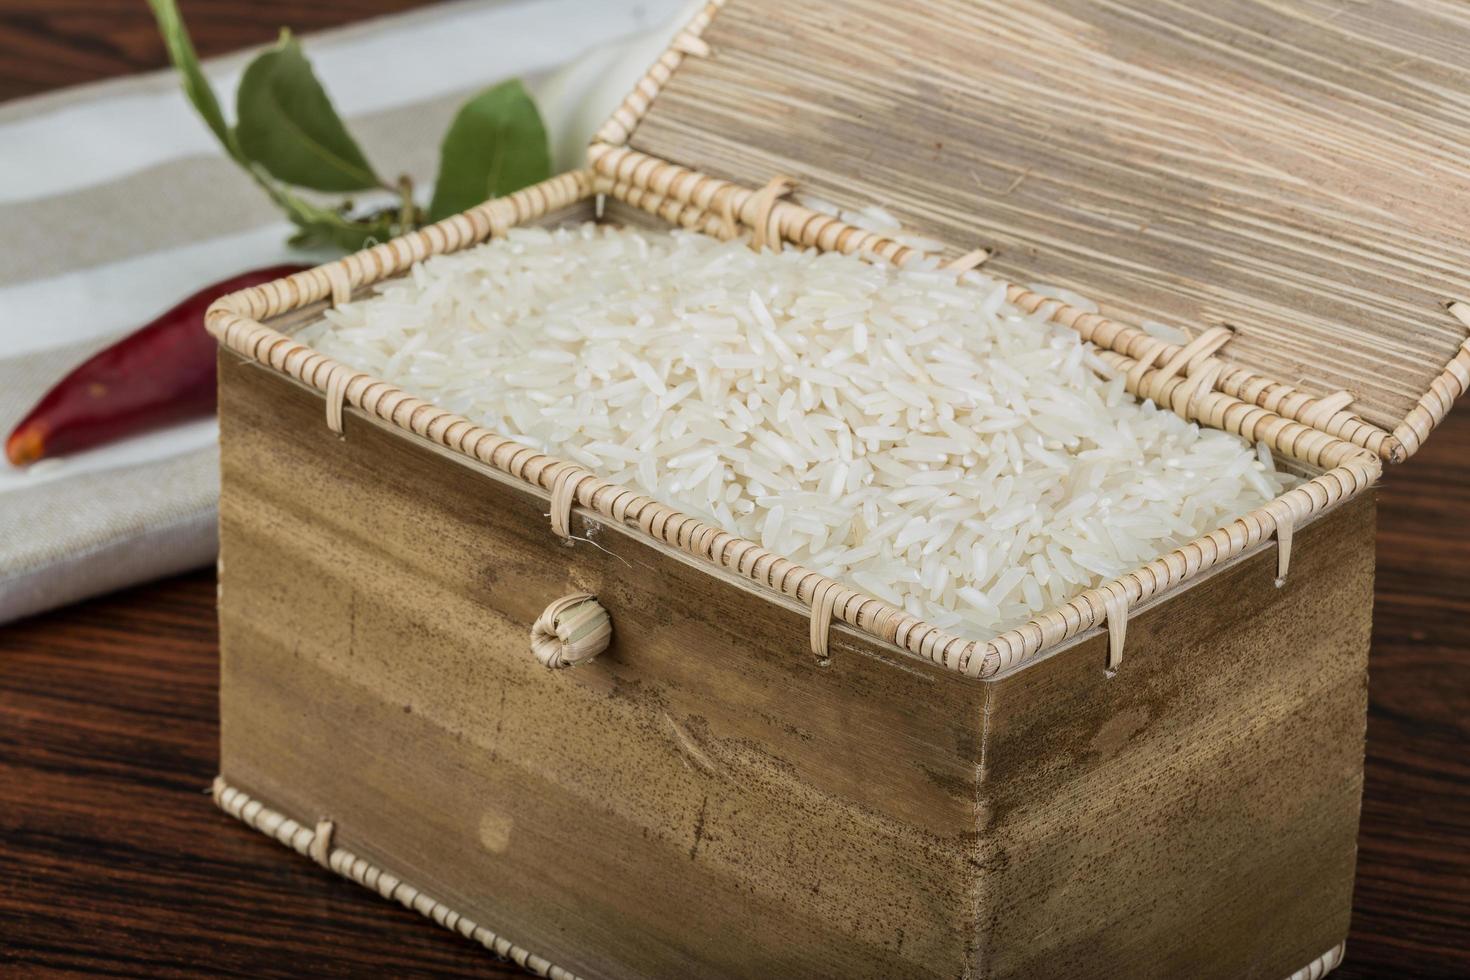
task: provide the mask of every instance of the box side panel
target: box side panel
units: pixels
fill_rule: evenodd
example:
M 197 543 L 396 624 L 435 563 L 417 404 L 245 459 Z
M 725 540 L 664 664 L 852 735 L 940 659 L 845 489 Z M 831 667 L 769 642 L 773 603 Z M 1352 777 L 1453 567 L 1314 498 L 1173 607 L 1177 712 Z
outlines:
M 222 467 L 222 772 L 231 783 L 298 820 L 334 819 L 337 842 L 555 963 L 586 976 L 956 975 L 974 950 L 969 911 L 978 899 L 975 781 L 985 685 L 885 652 L 852 633 L 834 634 L 834 664 L 818 669 L 807 651 L 806 617 L 614 530 L 576 518 L 573 533 L 593 538 L 566 548 L 550 531 L 544 500 L 351 414 L 344 442 L 325 429 L 319 397 L 230 355 L 221 362 Z M 527 631 L 550 600 L 579 590 L 597 594 L 614 619 L 614 645 L 591 664 L 553 673 L 532 660 Z
M 998 854 L 993 906 L 980 974 L 990 977 L 1172 976 L 1281 979 L 1341 941 L 1348 931 L 1362 781 L 1373 576 L 1374 498 L 1369 492 L 1298 531 L 1287 584 L 1275 589 L 1276 549 L 1266 548 L 1138 616 L 1129 624 L 1124 658 L 1115 676 L 1105 676 L 1106 642 L 1101 636 L 1072 646 L 996 682 L 990 704 L 983 791 Z

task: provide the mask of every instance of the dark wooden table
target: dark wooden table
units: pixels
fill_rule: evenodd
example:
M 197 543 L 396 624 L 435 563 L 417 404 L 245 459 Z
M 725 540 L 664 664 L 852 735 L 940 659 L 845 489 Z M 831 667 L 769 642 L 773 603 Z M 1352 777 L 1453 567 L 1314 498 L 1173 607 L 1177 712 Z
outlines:
M 522 974 L 490 963 L 482 950 L 321 870 L 216 812 L 205 793 L 217 759 L 214 574 L 203 570 L 0 628 L 0 974 L 88 972 L 156 976 L 232 973 L 252 976 Z M 1348 961 L 1336 977 L 1470 977 L 1470 553 L 1470 406 L 1449 420 L 1417 458 L 1390 473 L 1382 490 L 1367 767 L 1357 886 Z M 164 58 L 141 0 L 0 0 L 0 98 L 160 66 Z M 412 6 L 414 2 L 363 0 L 317 4 L 253 0 L 185 0 L 183 6 L 205 55 L 273 39 L 280 22 L 305 30 Z

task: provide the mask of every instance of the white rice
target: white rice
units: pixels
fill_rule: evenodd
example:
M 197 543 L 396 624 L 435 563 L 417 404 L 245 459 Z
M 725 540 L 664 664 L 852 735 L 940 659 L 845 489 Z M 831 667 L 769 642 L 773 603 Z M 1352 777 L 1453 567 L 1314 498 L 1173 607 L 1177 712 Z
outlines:
M 1144 332 L 1157 339 L 1181 346 L 1185 345 L 1191 340 L 1187 333 L 1176 327 L 1150 320 L 1143 320 L 1139 325 Z
M 370 298 L 345 305 L 301 333 L 305 343 L 538 449 L 569 459 L 949 628 L 984 636 L 1018 623 L 1256 507 L 1295 481 L 1272 467 L 1270 453 L 1135 400 L 1075 332 L 1023 315 L 1004 301 L 1004 287 L 980 273 L 898 270 L 832 253 L 790 250 L 777 254 L 688 232 L 652 233 L 586 225 L 557 231 L 518 228 L 502 241 L 426 261 Z

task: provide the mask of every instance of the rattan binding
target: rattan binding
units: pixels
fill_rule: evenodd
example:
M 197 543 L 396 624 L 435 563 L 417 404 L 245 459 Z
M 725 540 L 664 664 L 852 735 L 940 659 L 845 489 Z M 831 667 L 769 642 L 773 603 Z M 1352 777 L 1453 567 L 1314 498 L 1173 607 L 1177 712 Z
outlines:
M 713 0 L 699 10 L 689 24 L 675 36 L 669 47 L 638 81 L 634 88 L 594 136 L 599 143 L 622 144 L 636 127 L 663 86 L 677 69 L 686 56 L 707 57 L 710 50 L 701 35 L 725 0 Z
M 422 915 L 441 926 L 483 946 L 501 958 L 512 961 L 530 973 L 555 980 L 580 980 L 579 976 L 556 965 L 468 918 L 422 892 L 411 884 L 332 842 L 333 826 L 331 821 L 319 820 L 315 828 L 286 816 L 227 783 L 220 775 L 212 782 L 211 795 L 216 805 L 227 814 L 326 868 Z
M 1345 955 L 1345 943 L 1340 943 L 1289 976 L 1286 980 L 1319 980 L 1331 973 L 1343 962 Z

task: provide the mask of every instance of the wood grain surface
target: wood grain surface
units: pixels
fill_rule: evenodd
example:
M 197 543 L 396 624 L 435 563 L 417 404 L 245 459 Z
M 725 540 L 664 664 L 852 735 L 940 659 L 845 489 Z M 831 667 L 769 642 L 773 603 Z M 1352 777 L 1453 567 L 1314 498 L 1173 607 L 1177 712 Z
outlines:
M 481 950 L 323 870 L 217 812 L 204 792 L 217 767 L 217 645 L 214 572 L 201 571 L 0 628 L 0 974 L 158 976 L 523 976 L 517 969 L 495 966 Z M 1461 407 L 1408 465 L 1389 471 L 1379 502 L 1379 560 L 1371 660 L 1367 775 L 1349 952 L 1338 978 L 1470 976 L 1470 513 L 1470 412 Z M 152 67 L 163 61 L 146 9 L 135 0 L 0 0 L 0 97 Z M 284 18 L 302 28 L 410 6 L 388 0 L 313 5 L 235 0 L 182 0 L 202 51 L 217 52 L 271 39 Z
M 1373 495 L 1370 491 L 1298 528 L 1288 582 L 1276 588 L 1274 548 L 1259 549 L 1211 572 L 1186 589 L 1130 616 L 1126 652 L 1114 678 L 1104 676 L 1108 638 L 1098 634 L 998 678 L 987 700 L 983 792 L 987 890 L 999 906 L 982 930 L 984 978 L 1188 977 L 1197 980 L 1281 979 L 1341 942 L 1348 932 L 1361 789 L 1373 570 Z
M 42 92 L 58 87 L 154 70 L 166 64 L 166 54 L 146 0 L 0 0 L 0 101 Z M 432 0 L 332 0 L 328 3 L 299 0 L 177 0 L 202 58 L 275 42 L 282 25 L 300 34 L 427 5 Z
M 1145 316 L 1198 331 L 1225 322 L 1237 332 L 1220 357 L 1319 396 L 1344 388 L 1356 396 L 1353 410 L 1382 429 L 1396 427 L 1456 353 L 1466 331 L 1441 305 L 1470 289 L 1470 58 L 1470 5 L 1439 0 L 1214 0 L 1205 4 L 1160 0 L 937 0 L 900 4 L 879 0 L 731 0 L 702 34 L 713 54 L 684 60 L 628 142 L 639 151 L 755 187 L 776 173 L 794 177 L 803 189 L 849 208 L 878 203 L 910 226 L 945 241 L 997 248 L 987 268 L 1014 282 L 1067 285 L 1127 322 Z

